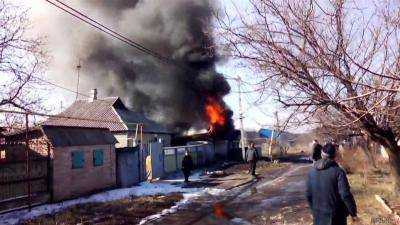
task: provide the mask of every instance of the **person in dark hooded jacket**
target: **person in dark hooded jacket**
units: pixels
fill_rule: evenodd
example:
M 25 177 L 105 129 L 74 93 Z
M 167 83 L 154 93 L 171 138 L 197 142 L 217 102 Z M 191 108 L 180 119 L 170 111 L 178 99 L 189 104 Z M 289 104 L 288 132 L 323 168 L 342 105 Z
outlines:
M 357 218 L 357 207 L 353 195 L 352 195 L 345 171 L 335 162 L 336 149 L 334 145 L 329 143 L 322 148 L 322 159 L 315 162 L 308 175 L 306 195 L 310 208 L 313 214 L 313 225 L 347 225 L 347 216 L 350 214 L 355 221 Z
M 311 157 L 313 162 L 315 162 L 319 160 L 320 158 L 321 160 L 321 154 L 322 148 L 321 144 L 319 144 L 318 140 L 314 140 L 313 143 L 311 151 Z
M 188 151 L 187 152 L 186 150 L 185 155 L 182 161 L 182 171 L 184 175 L 185 181 L 186 183 L 189 182 L 189 178 L 191 171 L 193 168 L 193 160 Z

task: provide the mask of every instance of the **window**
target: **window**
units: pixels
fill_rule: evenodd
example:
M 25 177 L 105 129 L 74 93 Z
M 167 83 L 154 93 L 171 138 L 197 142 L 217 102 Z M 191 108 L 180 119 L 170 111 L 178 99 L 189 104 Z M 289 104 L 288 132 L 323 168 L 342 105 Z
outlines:
M 102 166 L 103 164 L 104 159 L 103 158 L 103 150 L 101 149 L 97 149 L 93 151 L 93 166 Z
M 84 166 L 85 161 L 84 156 L 84 152 L 82 151 L 74 151 L 71 153 L 72 165 L 72 169 L 76 169 L 83 168 Z
M 6 158 L 6 151 L 4 150 L 0 150 L 0 160 L 5 160 Z

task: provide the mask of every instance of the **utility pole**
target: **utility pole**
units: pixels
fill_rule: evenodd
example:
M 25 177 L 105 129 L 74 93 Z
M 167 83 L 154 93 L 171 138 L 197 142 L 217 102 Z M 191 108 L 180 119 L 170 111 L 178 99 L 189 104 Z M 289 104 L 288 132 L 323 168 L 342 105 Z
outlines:
M 77 80 L 76 95 L 76 100 L 78 100 L 79 93 L 79 89 L 80 75 L 80 70 L 82 66 L 81 65 L 81 61 L 79 58 L 78 65 L 76 66 L 77 72 Z
M 246 157 L 246 153 L 245 149 L 246 143 L 246 136 L 243 123 L 243 110 L 241 94 L 241 78 L 238 76 L 237 80 L 238 84 L 239 103 L 239 118 L 240 122 L 241 140 L 240 140 L 242 152 L 242 156 L 245 161 Z
M 63 101 L 60 101 L 60 112 L 63 112 L 64 110 Z
M 271 159 L 272 162 L 273 159 L 272 152 L 272 148 L 274 136 L 275 131 L 276 132 L 278 133 L 278 114 L 276 110 L 274 113 L 275 121 L 275 123 L 272 129 L 270 140 L 269 151 L 269 153 L 268 153 Z

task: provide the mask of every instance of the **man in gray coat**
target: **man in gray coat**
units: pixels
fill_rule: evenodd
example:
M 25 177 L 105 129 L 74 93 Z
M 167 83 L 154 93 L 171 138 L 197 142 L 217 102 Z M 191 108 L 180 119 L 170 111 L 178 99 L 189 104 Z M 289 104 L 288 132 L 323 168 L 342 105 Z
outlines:
M 247 156 L 246 154 L 247 161 L 249 164 L 249 172 L 251 172 L 252 176 L 256 176 L 255 169 L 256 171 L 256 165 L 258 158 L 258 152 L 253 141 L 252 143 L 251 141 L 249 149 L 247 151 Z
M 314 163 L 308 175 L 306 195 L 308 202 L 313 214 L 314 225 L 347 225 L 347 216 L 351 215 L 354 221 L 357 217 L 357 209 L 355 201 L 351 191 L 345 171 L 335 162 L 336 146 L 328 142 L 322 149 L 322 158 Z

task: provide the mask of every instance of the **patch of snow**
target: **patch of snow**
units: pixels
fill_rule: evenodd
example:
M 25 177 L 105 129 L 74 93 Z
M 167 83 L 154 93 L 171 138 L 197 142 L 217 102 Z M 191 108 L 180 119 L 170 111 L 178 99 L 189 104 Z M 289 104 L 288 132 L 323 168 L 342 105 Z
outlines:
M 214 171 L 207 171 L 206 174 L 209 175 L 223 175 L 224 173 L 224 171 L 222 170 L 218 170 Z
M 298 159 L 302 160 L 307 161 L 312 161 L 312 159 L 311 158 L 306 156 L 303 156 Z
M 170 183 L 179 182 L 184 182 L 184 178 L 182 173 L 180 172 L 179 172 L 172 174 L 172 175 L 165 179 L 162 180 L 165 182 L 172 182 Z M 193 173 L 189 178 L 190 181 L 198 181 L 202 179 L 204 172 L 202 171 L 197 171 Z
M 210 195 L 218 195 L 225 191 L 224 189 L 209 188 L 205 188 L 196 192 L 190 193 L 184 193 L 183 195 L 183 199 L 176 203 L 175 205 L 168 209 L 165 209 L 159 213 L 143 218 L 138 225 L 142 225 L 150 221 L 153 221 L 159 219 L 164 216 L 168 214 L 171 214 L 177 212 L 177 210 L 181 208 L 195 198 L 209 194 Z
M 252 225 L 251 224 L 251 223 L 241 218 L 235 218 L 231 219 L 231 222 L 235 224 Z
M 80 204 L 92 203 L 101 202 L 107 202 L 126 198 L 132 196 L 144 196 L 160 194 L 181 193 L 195 193 L 205 190 L 201 188 L 185 188 L 167 183 L 153 183 L 143 182 L 136 186 L 129 188 L 116 189 L 96 194 L 86 197 L 79 198 L 58 203 L 52 204 L 48 204 L 35 207 L 29 212 L 28 210 L 21 210 L 8 213 L 0 215 L 0 220 L 2 225 L 13 225 L 25 220 L 32 219 L 39 216 L 49 214 L 53 214 L 69 207 Z
M 269 198 L 262 200 L 261 204 L 259 205 L 262 207 L 270 207 L 277 203 L 278 203 L 284 200 L 285 198 L 282 196 L 274 196 L 276 197 Z

